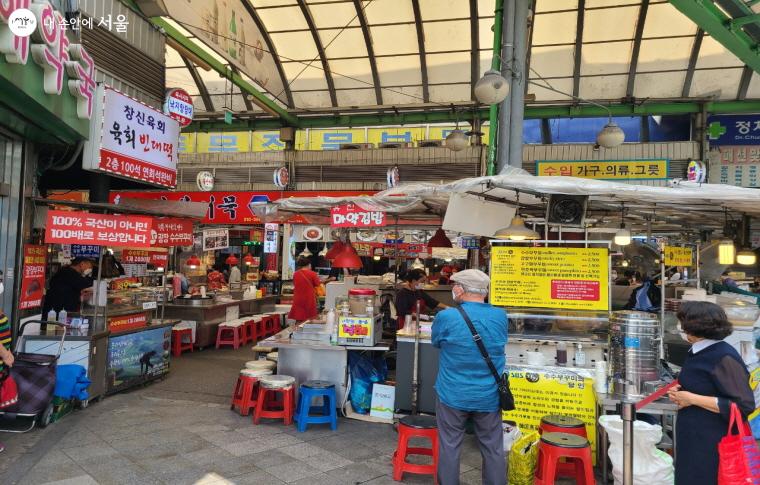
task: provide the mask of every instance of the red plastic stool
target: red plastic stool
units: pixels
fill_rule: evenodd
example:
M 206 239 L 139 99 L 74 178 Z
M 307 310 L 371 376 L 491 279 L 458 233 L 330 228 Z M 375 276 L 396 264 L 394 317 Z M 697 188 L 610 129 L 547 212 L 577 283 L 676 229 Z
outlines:
M 534 485 L 554 485 L 557 476 L 559 460 L 565 457 L 568 461 L 568 465 L 573 465 L 575 470 L 574 477 L 578 485 L 595 485 L 590 444 L 588 440 L 579 436 L 565 433 L 544 432 L 541 436 L 538 452 L 538 463 L 534 479 Z
M 398 427 L 398 444 L 392 459 L 393 469 L 393 480 L 400 482 L 404 473 L 427 474 L 433 476 L 433 483 L 437 483 L 438 447 L 437 424 L 435 418 L 431 416 L 418 415 L 401 418 Z M 408 440 L 417 437 L 428 438 L 431 442 L 431 448 L 408 447 Z M 432 464 L 424 464 L 426 465 L 407 463 L 406 458 L 410 455 L 432 456 Z
M 588 439 L 585 423 L 579 419 L 574 417 L 559 415 L 547 415 L 542 418 L 539 427 L 539 434 L 547 433 L 551 432 L 556 433 L 565 433 L 579 436 L 585 439 Z M 563 461 L 558 464 L 557 475 L 563 477 L 571 477 L 575 475 L 575 464 Z
M 243 344 L 250 342 L 256 343 L 257 341 L 258 335 L 256 322 L 254 318 L 249 319 L 251 320 L 246 320 L 243 325 Z
M 242 416 L 247 416 L 251 411 L 255 409 L 259 392 L 258 380 L 261 376 L 272 372 L 262 369 L 242 369 L 240 373 L 234 389 L 230 409 L 233 410 L 237 407 Z
M 189 351 L 193 352 L 192 329 L 188 328 L 176 328 L 172 330 L 172 355 L 175 357 L 179 357 L 183 351 L 189 350 Z M 187 337 L 187 342 L 183 342 L 183 337 Z
M 265 330 L 266 336 L 270 336 L 275 335 L 278 331 L 276 327 L 276 322 L 277 318 L 273 315 L 263 315 L 262 318 Z
M 218 327 L 216 343 L 216 349 L 219 349 L 221 345 L 232 345 L 234 349 L 238 349 L 243 341 L 243 326 L 229 326 L 221 323 Z
M 275 419 L 283 419 L 285 425 L 289 425 L 293 423 L 293 419 L 295 404 L 295 378 L 289 376 L 279 375 L 270 375 L 259 377 L 259 392 L 253 417 L 253 424 L 259 424 L 262 418 Z

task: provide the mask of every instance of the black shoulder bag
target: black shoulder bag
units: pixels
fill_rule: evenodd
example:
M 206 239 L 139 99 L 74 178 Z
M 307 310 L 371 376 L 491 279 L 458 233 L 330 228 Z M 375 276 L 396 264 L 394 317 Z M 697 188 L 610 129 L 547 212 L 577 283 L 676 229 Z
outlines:
M 469 317 L 460 305 L 455 305 L 465 321 L 482 356 L 489 368 L 496 382 L 498 388 L 500 408 L 504 411 L 511 411 L 515 409 L 515 402 L 509 384 L 508 373 L 499 374 L 494 365 L 483 343 L 481 338 Z

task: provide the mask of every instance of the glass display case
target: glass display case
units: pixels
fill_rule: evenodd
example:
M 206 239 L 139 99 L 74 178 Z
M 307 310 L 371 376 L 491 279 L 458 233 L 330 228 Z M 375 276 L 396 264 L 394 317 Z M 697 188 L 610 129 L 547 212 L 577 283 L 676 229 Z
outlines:
M 585 335 L 606 338 L 608 327 L 608 312 L 603 312 L 525 308 L 511 308 L 507 310 L 510 335 L 534 335 L 544 337 L 555 335 L 559 336 L 563 335 L 574 336 Z

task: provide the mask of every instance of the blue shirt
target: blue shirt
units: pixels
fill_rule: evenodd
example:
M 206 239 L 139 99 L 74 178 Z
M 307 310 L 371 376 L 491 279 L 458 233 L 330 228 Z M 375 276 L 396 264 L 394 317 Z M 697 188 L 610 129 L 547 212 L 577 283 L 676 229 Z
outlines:
M 435 387 L 440 401 L 447 406 L 463 411 L 494 412 L 499 410 L 498 388 L 495 380 L 479 351 L 470 331 L 466 323 L 456 308 L 449 308 L 436 315 L 432 328 L 432 345 L 440 349 L 439 370 Z M 479 334 L 498 372 L 505 368 L 505 348 L 508 332 L 506 311 L 486 303 L 464 302 L 462 306 Z

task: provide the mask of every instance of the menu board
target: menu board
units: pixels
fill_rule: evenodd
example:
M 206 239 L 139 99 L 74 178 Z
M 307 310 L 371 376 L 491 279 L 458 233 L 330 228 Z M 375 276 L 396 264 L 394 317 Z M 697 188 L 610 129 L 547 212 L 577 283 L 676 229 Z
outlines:
M 664 260 L 666 266 L 692 266 L 692 249 L 688 247 L 681 247 L 664 245 Z
M 593 310 L 601 310 L 605 311 L 609 309 L 609 264 L 607 248 L 518 247 L 514 246 L 493 246 L 491 253 L 491 279 L 490 300 L 492 304 L 501 306 Z

